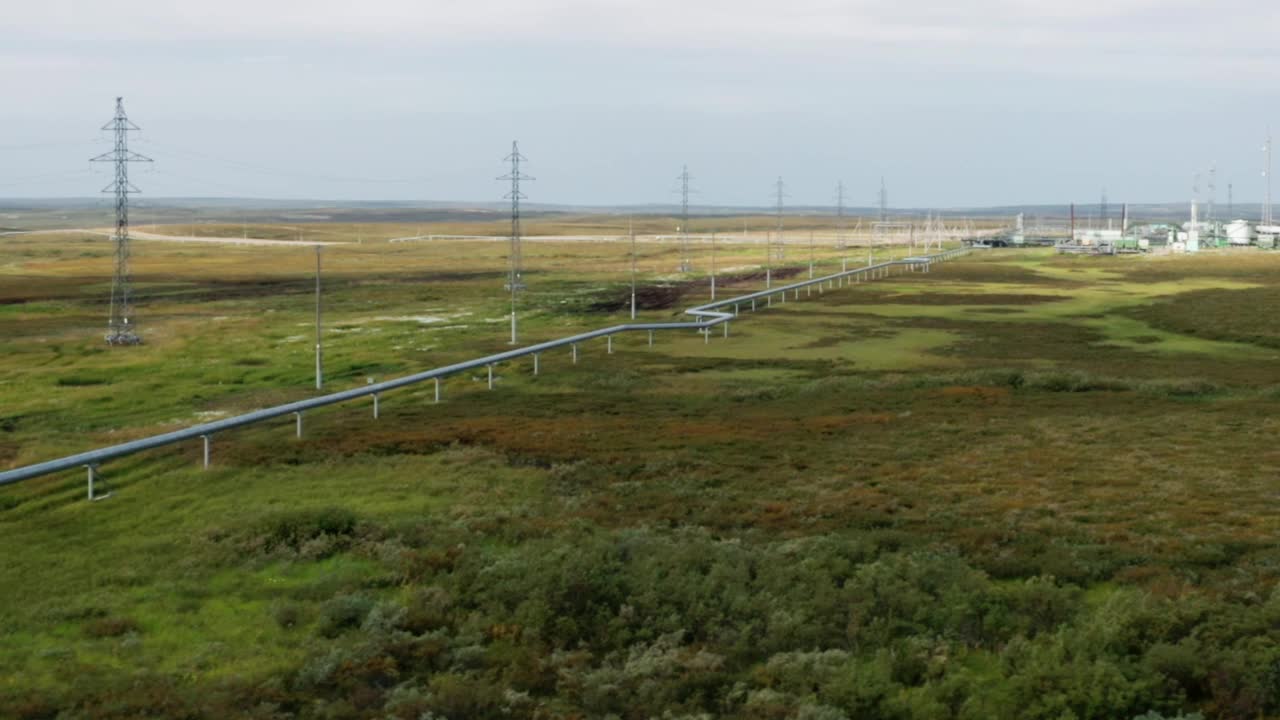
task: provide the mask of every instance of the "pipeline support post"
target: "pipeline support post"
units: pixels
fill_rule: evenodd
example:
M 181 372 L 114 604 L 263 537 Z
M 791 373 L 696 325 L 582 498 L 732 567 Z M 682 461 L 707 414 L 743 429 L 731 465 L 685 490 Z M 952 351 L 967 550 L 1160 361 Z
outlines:
M 494 386 L 494 379 L 493 364 L 487 364 L 488 376 L 488 389 L 492 390 Z
M 296 412 L 294 413 L 296 420 L 296 437 L 300 439 L 303 437 L 303 416 L 302 412 Z
M 613 350 L 612 335 L 606 336 L 607 344 L 607 354 L 612 354 Z
M 654 343 L 654 331 L 650 330 L 648 332 L 648 344 L 651 348 Z
M 576 343 L 572 343 L 571 346 L 572 362 L 577 365 L 578 359 L 578 346 Z
M 378 393 L 373 393 L 372 397 L 373 401 L 373 416 L 374 420 L 379 419 L 380 414 L 379 395 Z
M 95 472 L 96 466 L 91 464 L 85 466 L 87 472 L 87 499 L 91 501 L 95 500 L 94 492 Z
M 203 447 L 203 469 L 207 470 L 210 466 L 210 448 L 211 442 L 210 435 L 201 435 Z
M 535 353 L 533 356 L 533 373 L 536 377 L 539 373 L 539 354 Z
M 441 387 L 440 378 L 436 377 L 438 378 L 434 378 L 434 402 L 437 404 L 441 401 Z

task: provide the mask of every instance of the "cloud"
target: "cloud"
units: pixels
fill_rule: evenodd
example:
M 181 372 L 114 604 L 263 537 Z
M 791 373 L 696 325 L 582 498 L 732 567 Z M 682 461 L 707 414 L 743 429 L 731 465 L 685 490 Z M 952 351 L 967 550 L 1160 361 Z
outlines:
M 949 199 L 1034 191 L 1055 198 L 1086 177 L 1090 195 L 1104 173 L 1118 197 L 1125 181 L 1117 157 L 1130 163 L 1131 196 L 1181 197 L 1190 165 L 1217 159 L 1256 176 L 1255 134 L 1278 109 L 1270 88 L 1280 71 L 1280 45 L 1266 42 L 1265 30 L 1280 26 L 1280 4 L 1270 0 L 1053 0 L 645 0 L 222 0 L 217 2 L 45 0 L 5 7 L 6 46 L 0 53 L 0 85 L 24 100 L 0 109 L 9 132 L 44 140 L 97 128 L 120 93 L 152 138 L 199 138 L 230 158 L 263 157 L 266 164 L 324 174 L 337 152 L 363 176 L 407 177 L 421 164 L 451 168 L 452 176 L 478 178 L 464 190 L 446 181 L 413 190 L 429 197 L 485 197 L 492 192 L 490 156 L 516 136 L 529 141 L 529 155 L 558 169 L 546 172 L 539 192 L 579 201 L 605 192 L 595 179 L 571 187 L 568 178 L 611 177 L 621 156 L 651 179 L 613 181 L 625 189 L 609 199 L 648 198 L 683 163 L 699 164 L 716 201 L 756 201 L 772 177 L 864 173 L 874 187 L 881 172 L 910 178 L 914 192 Z M 172 156 L 158 167 L 231 185 L 244 179 L 241 170 L 183 166 Z M 290 182 L 286 190 L 301 194 L 332 192 L 334 187 Z M 1034 182 L 1025 181 L 1028 164 L 1051 169 Z M 267 177 L 245 192 L 278 193 Z
M 497 54 L 573 47 L 622 54 L 709 52 L 895 66 L 1126 76 L 1135 80 L 1206 81 L 1228 77 L 1245 84 L 1280 72 L 1280 47 L 1264 42 L 1259 29 L 1280 26 L 1280 4 L 1264 0 L 1224 0 L 1213 3 L 1184 0 L 1074 0 L 1070 2 L 1035 0 L 913 0 L 658 0 L 328 0 L 222 0 L 216 3 L 122 0 L 112 2 L 24 2 L 5 11 L 11 37 L 23 37 L 32 49 L 60 48 L 71 54 L 120 53 L 122 41 L 148 47 L 126 47 L 123 52 L 214 52 L 232 45 L 242 57 L 262 57 L 308 50 L 396 55 L 490 48 Z

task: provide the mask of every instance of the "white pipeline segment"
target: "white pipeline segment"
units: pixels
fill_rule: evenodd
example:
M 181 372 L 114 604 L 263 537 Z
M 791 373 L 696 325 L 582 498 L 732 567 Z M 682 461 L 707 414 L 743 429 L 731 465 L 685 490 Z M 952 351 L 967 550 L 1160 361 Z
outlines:
M 440 402 L 440 379 L 487 366 L 492 387 L 492 365 L 527 356 L 535 356 L 549 349 L 570 346 L 574 363 L 578 361 L 578 344 L 593 339 L 608 338 L 617 333 L 645 331 L 650 332 L 650 344 L 654 330 L 696 330 L 706 332 L 705 341 L 709 342 L 710 328 L 727 323 L 735 317 L 730 307 L 750 302 L 754 311 L 758 299 L 764 298 L 768 304 L 775 294 L 785 299 L 788 290 L 798 294 L 798 289 L 849 277 L 886 276 L 893 267 L 913 268 L 951 259 L 969 252 L 969 248 L 959 248 L 931 255 L 907 258 L 854 269 L 697 306 L 686 311 L 694 320 L 677 322 L 629 323 L 598 329 L 421 372 L 411 375 L 269 408 L 44 462 L 0 472 L 0 486 L 80 467 L 89 467 L 91 483 L 94 470 L 99 463 L 147 450 L 179 443 L 276 418 L 294 415 L 296 437 L 303 436 L 303 415 L 306 411 L 395 390 L 431 380 L 435 381 L 435 401 Z

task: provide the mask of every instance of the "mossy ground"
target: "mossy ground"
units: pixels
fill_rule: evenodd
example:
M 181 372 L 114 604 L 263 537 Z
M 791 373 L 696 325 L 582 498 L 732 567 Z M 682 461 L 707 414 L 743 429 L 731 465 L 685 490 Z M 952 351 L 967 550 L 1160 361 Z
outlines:
M 23 716 L 128 717 L 147 711 L 172 716 L 456 717 L 711 713 L 756 717 L 992 717 L 1128 717 L 1146 710 L 1199 709 L 1228 718 L 1280 713 L 1276 521 L 1278 347 L 1270 302 L 1280 256 L 1229 254 L 1184 258 L 1060 258 L 1042 251 L 991 251 L 908 275 L 792 299 L 733 322 L 729 338 L 663 333 L 651 349 L 642 334 L 584 347 L 578 364 L 548 353 L 536 378 L 527 362 L 501 366 L 493 393 L 480 375 L 450 378 L 439 406 L 429 386 L 385 395 L 380 420 L 359 402 L 308 415 L 301 441 L 288 421 L 215 437 L 212 470 L 199 470 L 197 446 L 151 452 L 102 467 L 112 498 L 87 504 L 81 474 L 39 479 L 0 491 L 0 710 Z M 135 266 L 144 347 L 107 349 L 101 341 L 110 258 L 106 242 L 70 234 L 7 238 L 0 247 L 0 467 L 11 467 L 312 394 L 313 254 L 308 248 L 217 248 L 139 241 Z M 394 244 L 373 241 L 324 250 L 327 390 L 346 388 L 507 348 L 502 243 Z M 522 337 L 530 342 L 619 321 L 626 313 L 598 311 L 628 289 L 628 248 L 620 244 L 528 243 Z M 641 284 L 665 286 L 643 318 L 668 319 L 708 296 L 704 281 L 680 282 L 674 247 L 642 244 Z M 749 275 L 763 248 L 724 246 L 716 263 Z M 322 517 L 332 508 L 354 518 L 336 531 Z M 820 268 L 838 268 L 838 251 L 819 252 Z M 761 286 L 744 278 L 719 295 Z

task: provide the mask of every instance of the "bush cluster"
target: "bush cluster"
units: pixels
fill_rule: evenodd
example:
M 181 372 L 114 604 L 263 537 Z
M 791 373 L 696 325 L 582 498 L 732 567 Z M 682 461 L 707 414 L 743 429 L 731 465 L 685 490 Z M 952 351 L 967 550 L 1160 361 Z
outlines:
M 384 538 L 396 551 L 361 550 L 395 565 L 405 557 L 406 540 L 427 544 L 416 550 L 450 558 L 403 574 L 399 590 L 339 592 L 321 604 L 312 623 L 306 614 L 276 606 L 276 621 L 312 635 L 316 650 L 288 676 L 209 688 L 158 678 L 135 679 L 170 717 L 462 718 L 610 717 L 883 718 L 1173 718 L 1195 710 L 1217 718 L 1257 718 L 1280 713 L 1280 590 L 1263 599 L 1229 601 L 1199 597 L 1160 599 L 1124 587 L 1091 593 L 1049 576 L 996 580 L 945 549 L 889 549 L 869 540 L 830 535 L 784 540 L 725 539 L 702 530 L 578 530 L 571 535 L 508 546 L 468 547 L 445 537 Z M 146 714 L 133 698 L 123 705 L 116 678 L 96 684 L 88 680 L 59 704 L 34 694 L 14 695 L 0 712 L 35 718 L 48 706 L 80 708 L 66 717 L 109 718 Z

